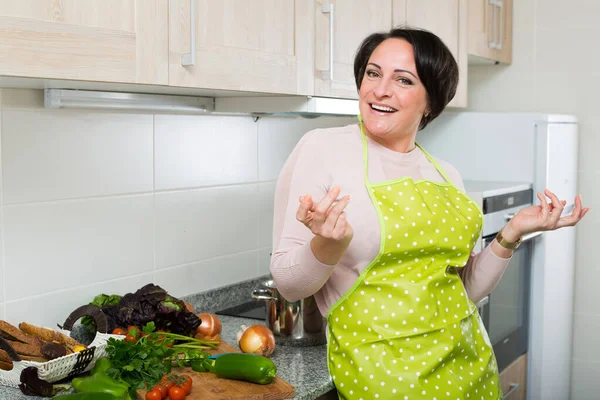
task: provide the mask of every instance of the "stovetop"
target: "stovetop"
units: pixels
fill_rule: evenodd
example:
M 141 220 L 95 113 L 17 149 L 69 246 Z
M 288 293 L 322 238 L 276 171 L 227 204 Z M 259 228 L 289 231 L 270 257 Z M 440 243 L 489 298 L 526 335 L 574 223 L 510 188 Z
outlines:
M 264 321 L 266 318 L 266 302 L 262 301 L 252 301 L 236 306 L 232 307 L 216 312 L 216 314 L 229 316 L 255 319 Z

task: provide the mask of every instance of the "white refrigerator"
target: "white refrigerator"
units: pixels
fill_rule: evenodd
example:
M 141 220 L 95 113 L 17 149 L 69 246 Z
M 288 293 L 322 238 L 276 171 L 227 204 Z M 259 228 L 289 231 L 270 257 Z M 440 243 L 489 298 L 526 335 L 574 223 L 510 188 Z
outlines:
M 534 191 L 534 204 L 540 204 L 535 195 L 547 188 L 556 193 L 559 198 L 567 201 L 564 214 L 570 214 L 577 191 L 578 149 L 578 125 L 575 116 L 531 113 L 505 113 L 445 112 L 417 135 L 417 141 L 432 155 L 448 161 L 456 167 L 464 180 L 523 182 L 532 182 Z M 531 276 L 530 319 L 528 362 L 527 400 L 564 400 L 570 397 L 575 256 L 575 228 L 564 228 L 557 231 L 544 233 L 534 246 Z

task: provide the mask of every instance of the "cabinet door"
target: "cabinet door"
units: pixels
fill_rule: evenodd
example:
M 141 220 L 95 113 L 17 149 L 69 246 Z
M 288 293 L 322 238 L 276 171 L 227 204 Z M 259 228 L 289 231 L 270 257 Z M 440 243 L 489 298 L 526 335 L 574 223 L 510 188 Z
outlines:
M 317 0 L 315 10 L 316 25 L 315 44 L 315 95 L 319 96 L 349 98 L 358 98 L 358 95 L 353 72 L 354 56 L 361 43 L 369 34 L 380 31 L 389 31 L 392 26 L 392 0 Z M 333 13 L 326 11 L 331 9 L 327 5 L 333 5 Z M 333 30 L 333 39 L 329 34 Z
M 501 385 L 505 400 L 526 400 L 527 363 L 527 354 L 524 354 L 516 360 L 502 371 L 500 374 Z
M 468 27 L 469 31 L 468 44 L 468 51 L 469 55 L 477 57 L 478 59 L 509 64 L 512 62 L 512 14 L 513 4 L 512 0 L 470 0 L 468 14 Z
M 467 43 L 467 0 L 404 0 L 406 7 L 404 15 L 407 25 L 428 30 L 440 37 L 454 56 L 459 66 L 459 82 L 456 94 L 448 107 L 467 107 L 467 70 L 468 66 Z M 394 22 L 396 25 L 402 23 L 402 14 L 399 6 L 393 12 L 399 16 Z
M 0 0 L 0 75 L 21 77 L 65 79 L 110 82 L 157 84 L 166 84 L 168 80 L 168 15 L 167 0 Z
M 311 49 L 312 37 L 309 33 L 310 1 L 304 0 L 170 0 L 169 75 L 169 84 L 175 86 L 291 94 L 312 94 Z M 182 65 L 182 56 L 192 50 L 195 54 L 195 64 L 186 66 Z M 194 18 L 195 24 L 191 23 L 190 16 Z

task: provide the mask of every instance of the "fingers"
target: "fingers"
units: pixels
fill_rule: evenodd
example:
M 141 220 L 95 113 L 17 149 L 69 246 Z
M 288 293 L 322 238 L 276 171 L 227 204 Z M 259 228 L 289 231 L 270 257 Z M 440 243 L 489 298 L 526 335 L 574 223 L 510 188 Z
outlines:
M 296 215 L 296 219 L 306 225 L 309 223 L 312 218 L 312 214 L 311 210 L 314 205 L 312 199 L 310 195 L 306 195 L 299 198 L 300 204 L 297 211 Z
M 574 208 L 571 215 L 561 218 L 558 222 L 556 226 L 558 228 L 569 226 L 575 226 L 585 215 L 589 210 L 589 208 L 583 208 L 582 203 L 581 196 L 577 195 L 575 199 L 575 203 Z
M 336 226 L 340 224 L 339 217 L 340 219 L 343 215 L 344 221 L 346 217 L 343 211 L 350 201 L 350 196 L 344 196 L 335 206 L 331 207 L 328 213 L 325 221 L 322 227 L 322 233 L 326 235 L 330 234 L 335 230 Z
M 313 202 L 309 194 L 299 198 L 300 203 L 296 215 L 297 220 L 301 222 L 311 230 L 316 235 L 337 240 L 344 238 L 352 230 L 347 222 L 346 215 L 344 211 L 350 200 L 350 195 L 345 196 L 338 201 L 338 196 L 340 192 L 340 187 L 335 187 L 329 190 L 320 202 Z
M 545 218 L 549 213 L 549 206 L 544 195 L 540 192 L 539 193 L 538 191 L 537 196 L 540 201 L 540 203 L 542 214 L 542 216 Z
M 547 189 L 545 189 L 544 194 L 550 198 L 552 209 L 551 207 L 548 223 L 550 228 L 555 226 L 561 216 L 564 207 L 562 203 L 554 193 Z
M 326 213 L 333 203 L 337 198 L 340 192 L 340 188 L 337 186 L 328 191 L 327 195 L 319 202 L 314 211 L 315 215 L 315 219 L 319 219 L 324 221 L 326 217 Z

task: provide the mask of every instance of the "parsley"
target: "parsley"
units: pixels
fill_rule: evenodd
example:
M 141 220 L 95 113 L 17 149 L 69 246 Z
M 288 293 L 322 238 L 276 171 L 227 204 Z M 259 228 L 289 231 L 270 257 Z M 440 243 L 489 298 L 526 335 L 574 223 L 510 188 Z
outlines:
M 145 335 L 136 342 L 132 342 L 110 338 L 107 343 L 106 351 L 112 362 L 112 366 L 106 373 L 115 380 L 122 380 L 130 385 L 130 394 L 135 398 L 135 392 L 139 389 L 151 387 L 160 382 L 161 378 L 171 372 L 172 367 L 188 367 L 207 363 L 209 354 L 205 350 L 209 348 L 215 348 L 218 342 L 208 342 L 177 334 L 165 332 L 154 332 L 155 328 L 154 322 L 150 322 L 143 327 L 142 331 Z

